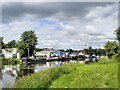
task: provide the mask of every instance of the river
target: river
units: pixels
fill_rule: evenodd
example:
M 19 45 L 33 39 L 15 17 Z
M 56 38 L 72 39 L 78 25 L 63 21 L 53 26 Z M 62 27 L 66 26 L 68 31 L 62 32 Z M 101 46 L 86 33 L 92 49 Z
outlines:
M 23 76 L 34 73 L 39 71 L 44 70 L 48 68 L 55 67 L 53 66 L 61 65 L 58 63 L 61 63 L 57 61 L 55 62 L 46 62 L 46 64 L 38 64 L 24 65 L 6 65 L 2 67 L 2 72 L 0 76 L 0 87 L 3 88 L 12 88 L 13 86 L 13 85 L 17 79 Z

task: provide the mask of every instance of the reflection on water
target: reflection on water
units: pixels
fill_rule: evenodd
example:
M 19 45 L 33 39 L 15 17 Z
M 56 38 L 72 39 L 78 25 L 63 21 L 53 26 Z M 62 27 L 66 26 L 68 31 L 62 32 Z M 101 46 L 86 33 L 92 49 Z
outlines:
M 2 85 L 3 83 L 3 88 L 7 87 L 8 88 L 12 86 L 16 78 L 16 77 L 8 73 L 4 73 L 3 76 L 3 81 Z
M 7 65 L 3 66 L 2 70 L 2 74 L 1 77 L 2 75 L 0 82 L 1 83 L 3 84 L 1 85 L 3 89 L 4 88 L 12 88 L 13 85 L 16 80 L 20 77 L 30 74 L 43 70 L 46 70 L 44 69 L 48 68 L 60 65 L 60 62 L 51 62 L 53 63 L 49 62 L 48 64 L 48 62 L 45 64 L 36 64 L 26 65 L 28 66 L 24 65 L 17 65 L 15 66 L 11 65 Z M 2 82 L 1 81 L 2 79 Z
M 2 79 L 0 79 L 0 90 L 2 89 Z

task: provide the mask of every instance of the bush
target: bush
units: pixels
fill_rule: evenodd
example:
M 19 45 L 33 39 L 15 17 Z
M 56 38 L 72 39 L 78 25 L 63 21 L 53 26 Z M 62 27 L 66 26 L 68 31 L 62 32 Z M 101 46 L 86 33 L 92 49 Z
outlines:
M 14 58 L 2 58 L 2 65 L 12 65 L 21 64 L 22 62 L 22 60 Z
M 118 62 L 117 61 L 115 58 L 115 57 L 110 58 L 112 59 L 106 58 L 99 58 L 99 64 L 105 64 L 114 62 Z
M 73 64 L 75 63 L 68 63 L 70 64 L 65 64 L 61 66 L 50 68 L 43 71 L 38 72 L 27 76 L 21 77 L 23 78 L 18 79 L 14 85 L 14 88 L 47 88 L 51 83 L 51 82 L 59 77 L 63 74 L 67 74 L 75 70 L 76 70 L 77 67 L 81 65 L 79 63 Z

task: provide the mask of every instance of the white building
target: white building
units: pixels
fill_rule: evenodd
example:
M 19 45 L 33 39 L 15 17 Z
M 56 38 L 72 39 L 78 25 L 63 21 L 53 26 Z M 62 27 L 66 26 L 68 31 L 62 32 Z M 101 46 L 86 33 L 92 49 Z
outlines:
M 38 57 L 51 58 L 55 57 L 54 58 L 56 57 L 56 59 L 59 55 L 58 56 L 56 52 L 60 52 L 61 51 L 57 50 L 46 49 L 39 52 L 37 52 L 36 51 L 35 56 Z
M 20 59 L 20 54 L 18 53 L 16 48 L 4 48 L 6 49 L 2 49 L 2 56 L 3 54 L 5 58 L 15 58 Z
M 52 57 L 53 55 L 53 50 L 41 50 L 43 51 L 37 52 L 36 51 L 35 56 L 38 57 Z

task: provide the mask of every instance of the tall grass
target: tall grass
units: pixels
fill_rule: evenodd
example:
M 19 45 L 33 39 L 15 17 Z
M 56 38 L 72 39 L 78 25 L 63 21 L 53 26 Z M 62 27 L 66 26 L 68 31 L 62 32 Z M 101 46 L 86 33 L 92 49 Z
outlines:
M 23 78 L 18 79 L 14 85 L 14 88 L 46 88 L 50 85 L 52 81 L 58 78 L 62 75 L 64 74 L 68 74 L 73 71 L 77 69 L 78 66 L 79 68 L 80 64 L 78 63 L 74 64 L 72 63 L 68 63 L 70 64 L 65 64 L 61 66 L 47 69 L 43 71 L 38 72 L 27 76 L 21 77 Z
M 91 64 L 89 65 L 85 65 L 81 67 L 78 67 L 77 70 L 74 71 L 69 74 L 65 75 L 63 75 L 59 78 L 53 81 L 51 85 L 50 84 L 49 88 L 118 88 L 118 63 L 115 62 L 115 61 L 103 59 L 105 60 L 105 62 L 103 61 L 99 61 L 100 63 Z
M 118 61 L 114 58 L 108 59 L 107 57 L 105 58 L 99 58 L 99 64 L 106 64 L 116 62 L 117 64 Z

